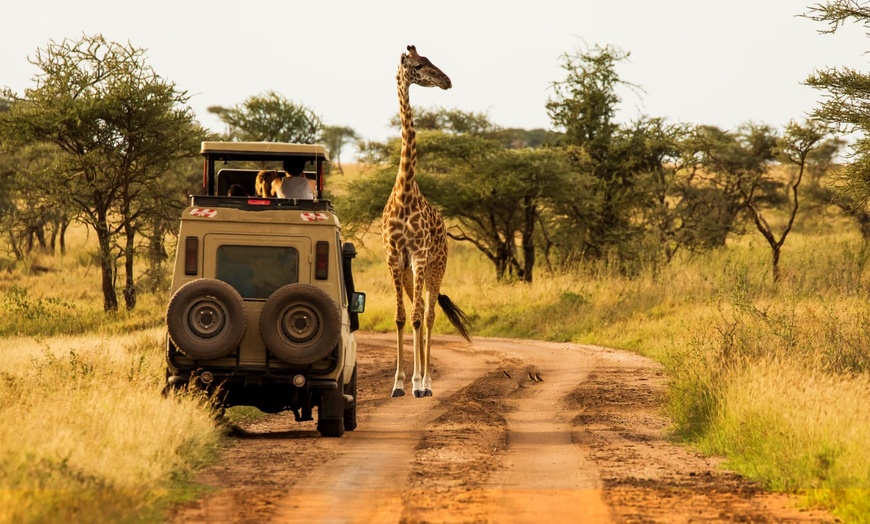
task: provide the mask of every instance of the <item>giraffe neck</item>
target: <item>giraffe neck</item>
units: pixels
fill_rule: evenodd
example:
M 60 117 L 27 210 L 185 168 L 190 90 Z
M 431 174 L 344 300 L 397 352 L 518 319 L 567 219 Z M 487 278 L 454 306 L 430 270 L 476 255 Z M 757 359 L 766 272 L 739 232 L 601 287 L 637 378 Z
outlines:
M 415 185 L 416 153 L 416 131 L 414 126 L 412 109 L 410 103 L 409 97 L 410 83 L 404 79 L 401 68 L 398 77 L 398 93 L 400 109 L 400 115 L 402 138 L 402 145 L 400 163 L 396 181 L 393 192 L 410 193 Z

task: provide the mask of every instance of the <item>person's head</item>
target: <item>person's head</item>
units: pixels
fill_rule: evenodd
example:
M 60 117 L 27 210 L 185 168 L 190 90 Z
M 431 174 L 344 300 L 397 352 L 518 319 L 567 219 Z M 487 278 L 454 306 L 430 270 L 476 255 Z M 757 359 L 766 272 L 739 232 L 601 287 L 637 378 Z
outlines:
M 228 192 L 228 196 L 248 196 L 247 192 L 243 186 L 239 184 L 232 184 L 229 188 Z
M 284 159 L 283 164 L 284 171 L 291 176 L 298 176 L 303 173 L 306 162 L 305 158 L 296 157 L 292 157 Z

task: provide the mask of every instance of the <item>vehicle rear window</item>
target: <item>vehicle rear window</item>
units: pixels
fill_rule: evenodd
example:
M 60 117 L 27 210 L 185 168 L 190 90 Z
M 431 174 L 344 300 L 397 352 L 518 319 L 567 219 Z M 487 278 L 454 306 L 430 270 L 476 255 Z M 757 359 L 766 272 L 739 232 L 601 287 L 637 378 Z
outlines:
M 216 278 L 230 284 L 246 299 L 266 299 L 276 290 L 285 285 L 298 282 L 298 251 L 293 247 L 264 246 L 222 245 L 217 248 Z

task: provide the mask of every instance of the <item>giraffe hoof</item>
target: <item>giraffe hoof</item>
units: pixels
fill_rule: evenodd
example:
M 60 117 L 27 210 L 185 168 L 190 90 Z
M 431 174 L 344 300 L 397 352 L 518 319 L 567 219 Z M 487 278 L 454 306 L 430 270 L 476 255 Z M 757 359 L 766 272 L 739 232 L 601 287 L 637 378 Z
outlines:
M 414 396 L 417 398 L 421 398 L 425 396 L 425 392 L 421 390 L 415 390 L 414 392 Z
M 426 397 L 430 397 L 433 396 L 433 392 L 429 389 L 426 389 L 424 392 L 424 396 Z
M 393 390 L 393 391 L 391 396 L 395 398 L 396 397 L 400 397 L 405 395 L 405 394 L 404 390 L 398 389 Z

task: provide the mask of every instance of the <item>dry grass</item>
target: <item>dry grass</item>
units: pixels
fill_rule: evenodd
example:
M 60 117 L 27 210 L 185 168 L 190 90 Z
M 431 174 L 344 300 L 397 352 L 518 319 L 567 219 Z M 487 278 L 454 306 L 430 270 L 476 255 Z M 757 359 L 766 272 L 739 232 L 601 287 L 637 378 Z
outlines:
M 0 273 L 0 340 L 2 344 L 0 363 L 0 522 L 160 522 L 162 504 L 189 491 L 182 483 L 196 468 L 214 455 L 221 439 L 206 399 L 194 396 L 162 397 L 164 368 L 162 323 L 163 293 L 142 294 L 138 310 L 108 315 L 102 311 L 102 297 L 99 291 L 99 273 L 88 250 L 91 242 L 82 230 L 73 230 L 68 240 L 72 250 L 68 256 L 37 256 L 12 271 Z M 50 268 L 49 272 L 32 273 L 27 270 L 34 265 Z
M 128 521 L 136 516 L 157 518 L 158 502 L 166 500 L 174 481 L 182 480 L 214 453 L 221 436 L 203 399 L 194 396 L 162 397 L 163 368 L 161 334 L 155 329 L 133 335 L 104 337 L 96 336 L 4 339 L 4 356 L 0 365 L 0 522 L 93 522 Z

